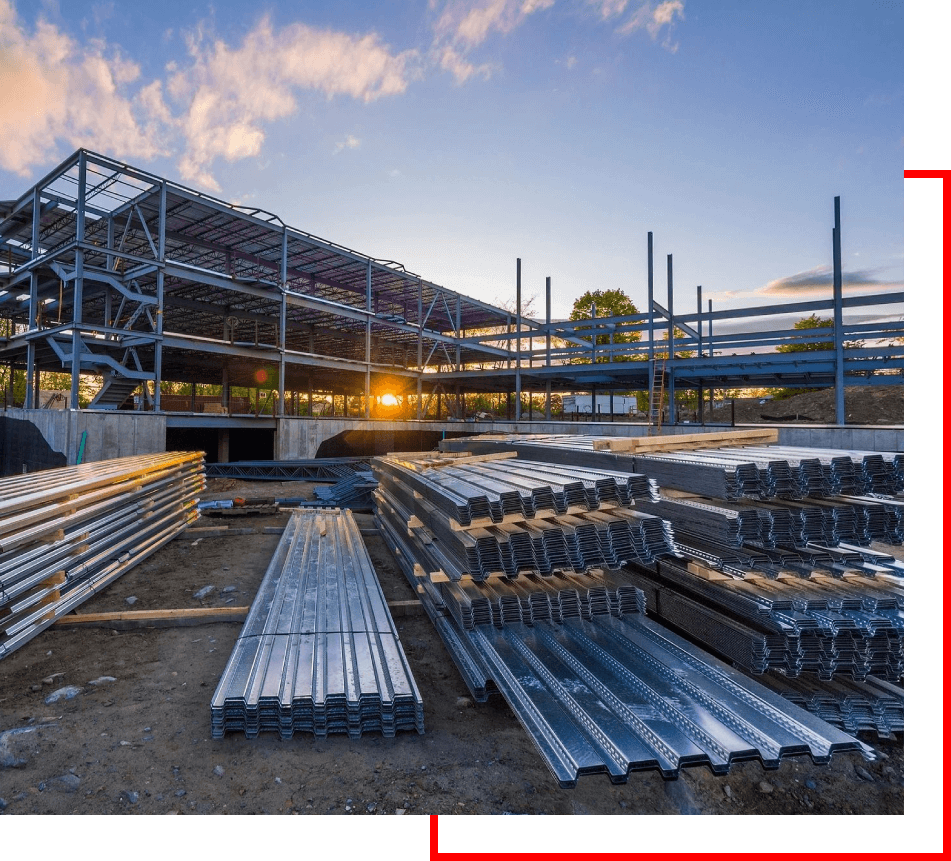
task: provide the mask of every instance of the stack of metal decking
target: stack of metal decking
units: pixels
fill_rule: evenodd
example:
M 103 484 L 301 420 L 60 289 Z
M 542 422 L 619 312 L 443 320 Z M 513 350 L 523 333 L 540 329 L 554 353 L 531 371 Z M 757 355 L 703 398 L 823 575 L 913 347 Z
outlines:
M 332 733 L 347 733 L 354 739 L 369 731 L 391 736 L 401 730 L 424 731 L 422 701 L 372 565 L 352 514 L 348 511 L 299 510 L 292 513 L 212 699 L 212 735 L 217 738 L 230 731 L 242 731 L 249 738 L 269 730 L 286 738 L 301 730 L 322 738 Z
M 441 443 L 446 450 L 496 453 L 508 450 L 562 464 L 581 459 L 587 468 L 625 463 L 659 481 L 661 501 L 645 507 L 671 523 L 680 560 L 666 559 L 651 565 L 629 564 L 632 581 L 646 591 L 648 613 L 753 674 L 780 671 L 791 681 L 828 688 L 826 700 L 819 694 L 808 702 L 827 703 L 827 714 L 851 714 L 853 699 L 841 709 L 829 707 L 840 685 L 861 685 L 870 678 L 885 686 L 903 679 L 903 564 L 882 547 L 873 550 L 870 543 L 900 544 L 903 538 L 903 455 L 776 446 L 678 450 L 678 436 L 632 441 L 644 447 L 665 446 L 670 450 L 642 454 L 614 438 L 512 437 L 502 439 L 472 438 Z M 891 706 L 886 718 L 869 706 L 864 719 L 837 719 L 840 726 L 900 726 L 901 708 Z
M 197 516 L 197 494 L 204 488 L 203 455 L 199 452 L 136 456 L 48 470 L 0 479 L 0 658 L 10 653 L 164 545 Z
M 643 503 L 656 498 L 656 488 L 643 477 L 608 471 L 579 470 L 575 472 L 529 461 L 440 458 L 401 459 L 389 457 L 377 459 L 373 468 L 381 486 L 377 495 L 428 544 L 451 580 L 466 575 L 478 580 L 494 575 L 514 577 L 521 573 L 549 576 L 559 572 L 581 573 L 603 566 L 617 568 L 627 559 L 646 562 L 673 552 L 673 536 L 663 519 L 631 508 L 638 500 Z
M 761 680 L 770 689 L 828 722 L 853 734 L 866 730 L 876 732 L 881 739 L 904 730 L 904 689 L 874 677 L 868 677 L 862 682 L 838 678 L 828 682 L 819 682 L 808 676 L 789 678 L 777 673 L 766 673 Z
M 585 574 L 528 572 L 528 560 L 515 577 L 468 572 L 446 548 L 448 531 L 463 532 L 477 545 L 476 526 L 463 527 L 458 518 L 468 501 L 432 492 L 441 482 L 429 475 L 430 496 L 405 491 L 386 458 L 378 463 L 377 519 L 383 535 L 434 624 L 476 700 L 484 701 L 491 692 L 501 691 L 561 785 L 572 786 L 582 774 L 607 772 L 613 782 L 624 782 L 632 770 L 656 768 L 673 778 L 685 764 L 706 763 L 717 773 L 725 773 L 734 760 L 758 755 L 767 767 L 776 767 L 783 756 L 807 752 L 820 763 L 839 750 L 870 751 L 864 745 L 764 688 L 643 615 L 644 598 L 625 571 L 592 569 Z M 521 508 L 523 520 L 508 518 L 505 525 L 520 529 L 538 523 L 537 509 Z M 415 473 L 444 468 L 432 462 L 416 464 Z M 618 516 L 619 508 L 586 513 Z
M 720 579 L 706 579 L 712 575 L 695 574 L 681 564 L 662 561 L 653 568 L 628 566 L 633 582 L 646 592 L 648 612 L 687 633 L 754 674 L 777 668 L 792 678 L 808 672 L 828 680 L 837 675 L 859 680 L 871 675 L 893 682 L 903 677 L 903 590 L 892 578 L 815 576 L 769 579 L 764 576 L 747 579 L 725 576 Z
M 356 471 L 327 485 L 319 485 L 314 488 L 315 501 L 306 503 L 304 507 L 317 507 L 346 508 L 354 510 L 368 510 L 372 508 L 372 493 L 377 484 L 370 469 Z

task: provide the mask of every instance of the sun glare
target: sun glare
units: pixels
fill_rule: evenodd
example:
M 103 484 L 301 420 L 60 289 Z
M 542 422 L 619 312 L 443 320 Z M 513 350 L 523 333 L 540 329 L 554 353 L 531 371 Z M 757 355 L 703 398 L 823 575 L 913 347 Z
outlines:
M 394 395 L 390 394 L 384 394 L 381 398 L 381 405 L 388 407 L 396 406 L 398 403 L 398 399 Z

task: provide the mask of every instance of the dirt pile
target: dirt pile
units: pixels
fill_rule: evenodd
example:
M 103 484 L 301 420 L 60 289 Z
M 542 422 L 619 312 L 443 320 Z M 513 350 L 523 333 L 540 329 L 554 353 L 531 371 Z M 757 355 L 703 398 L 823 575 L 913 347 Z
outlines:
M 786 398 L 735 398 L 735 421 L 737 424 L 790 422 L 801 423 L 835 424 L 835 390 L 830 388 L 796 395 Z M 904 391 L 903 386 L 861 386 L 845 388 L 846 423 L 850 425 L 904 425 Z M 729 424 L 734 413 L 731 401 L 727 400 L 710 414 L 706 413 L 705 420 Z

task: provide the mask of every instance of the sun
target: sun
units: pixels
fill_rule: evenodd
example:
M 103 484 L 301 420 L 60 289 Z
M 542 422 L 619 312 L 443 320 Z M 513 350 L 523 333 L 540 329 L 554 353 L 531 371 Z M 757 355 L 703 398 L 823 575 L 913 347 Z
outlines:
M 380 400 L 382 405 L 388 407 L 396 406 L 398 403 L 398 399 L 394 395 L 387 393 L 382 396 Z

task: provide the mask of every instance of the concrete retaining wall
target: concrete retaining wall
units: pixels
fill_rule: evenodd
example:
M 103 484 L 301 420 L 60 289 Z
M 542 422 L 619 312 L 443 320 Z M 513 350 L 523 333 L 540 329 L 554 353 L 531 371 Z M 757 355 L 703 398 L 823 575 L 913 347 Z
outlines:
M 611 436 L 646 436 L 648 427 L 617 422 L 514 422 L 496 421 L 474 422 L 406 422 L 335 418 L 321 419 L 283 418 L 277 420 L 275 458 L 281 460 L 306 459 L 313 458 L 321 442 L 346 431 L 409 431 L 420 429 L 458 434 L 507 433 L 583 434 Z M 778 426 L 780 444 L 786 445 L 871 451 L 903 451 L 904 432 L 902 427 L 884 427 L 786 426 Z M 664 428 L 664 433 L 678 434 L 727 431 L 732 428 L 695 425 L 682 425 L 672 428 Z M 763 429 L 767 425 L 746 425 L 739 429 Z
M 84 431 L 87 435 L 83 455 L 83 463 L 127 456 L 165 451 L 166 424 L 164 415 L 151 413 L 123 413 L 108 411 L 80 410 L 38 410 L 8 409 L 2 414 L 12 419 L 28 421 L 38 429 L 52 450 L 64 454 L 68 464 L 75 464 Z

